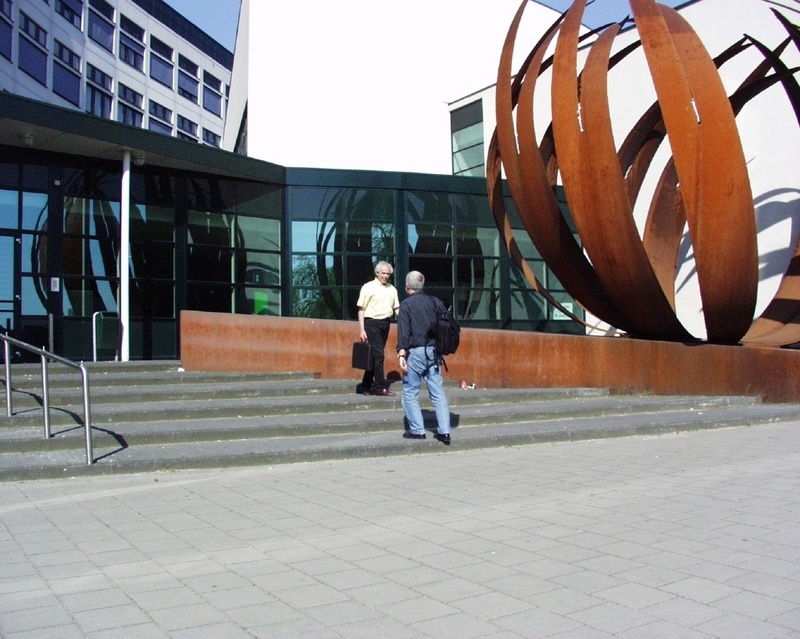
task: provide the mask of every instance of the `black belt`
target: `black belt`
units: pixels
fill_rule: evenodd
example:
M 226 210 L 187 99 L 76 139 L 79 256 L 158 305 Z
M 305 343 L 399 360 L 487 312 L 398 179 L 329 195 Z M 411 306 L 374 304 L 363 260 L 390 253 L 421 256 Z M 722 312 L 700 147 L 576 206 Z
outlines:
M 367 317 L 366 320 L 377 322 L 390 322 L 390 318 L 382 318 L 382 319 Z

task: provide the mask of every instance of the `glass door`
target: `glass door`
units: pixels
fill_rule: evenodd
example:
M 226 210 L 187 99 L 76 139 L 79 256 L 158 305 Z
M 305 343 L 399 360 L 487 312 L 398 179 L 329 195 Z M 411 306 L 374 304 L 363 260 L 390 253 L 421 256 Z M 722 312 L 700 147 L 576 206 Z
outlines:
M 16 291 L 18 255 L 16 248 L 18 244 L 18 240 L 13 233 L 0 229 L 0 327 L 5 332 L 12 333 L 18 324 L 19 296 Z

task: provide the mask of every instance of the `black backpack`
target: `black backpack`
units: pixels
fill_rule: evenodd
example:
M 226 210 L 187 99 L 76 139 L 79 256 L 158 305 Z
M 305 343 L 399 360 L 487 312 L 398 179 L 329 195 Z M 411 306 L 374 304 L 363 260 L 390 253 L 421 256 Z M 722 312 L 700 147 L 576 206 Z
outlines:
M 430 332 L 431 336 L 435 338 L 435 349 L 437 356 L 443 356 L 453 354 L 457 351 L 460 340 L 460 327 L 450 311 L 445 308 L 441 301 L 437 299 L 435 304 L 436 312 L 436 319 L 431 327 Z

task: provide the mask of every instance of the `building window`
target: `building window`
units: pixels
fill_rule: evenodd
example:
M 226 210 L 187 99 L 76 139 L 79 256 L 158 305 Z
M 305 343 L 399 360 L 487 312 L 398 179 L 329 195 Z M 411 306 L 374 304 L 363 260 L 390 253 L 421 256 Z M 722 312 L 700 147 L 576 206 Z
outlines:
M 19 68 L 42 85 L 47 87 L 47 55 L 46 51 L 47 33 L 35 22 L 26 15 L 20 11 L 20 33 L 18 41 L 19 49 Z
M 34 21 L 25 14 L 20 11 L 20 30 L 23 32 L 42 48 L 46 50 L 47 48 L 47 32 Z
M 197 138 L 197 134 L 198 126 L 196 123 L 181 115 L 177 115 L 177 128 L 181 131 L 192 136 L 193 140 Z
M 110 119 L 112 102 L 112 96 L 92 85 L 87 83 L 86 88 L 86 105 L 85 110 L 87 112 L 106 119 Z
M 12 56 L 12 37 L 13 27 L 4 19 L 0 18 L 0 54 L 11 62 Z
M 119 58 L 139 71 L 143 71 L 144 67 L 144 54 L 145 50 L 144 41 L 144 29 L 125 16 L 120 14 L 120 19 Z
M 43 52 L 32 44 L 26 39 L 20 36 L 19 41 L 19 68 L 44 86 L 46 86 L 46 76 L 47 54 Z
M 145 43 L 144 34 L 144 29 L 122 14 L 120 17 L 120 29 L 136 40 L 142 43 Z
M 203 108 L 216 115 L 221 117 L 222 113 L 222 97 L 206 86 L 204 86 L 203 93 Z
M 171 124 L 172 120 L 172 111 L 164 106 L 150 99 L 149 106 L 149 111 L 150 115 L 163 121 Z M 171 133 L 171 126 L 170 131 Z
M 203 141 L 207 144 L 212 146 L 219 147 L 221 140 L 220 136 L 209 130 L 203 127 Z
M 210 112 L 221 117 L 222 113 L 222 102 L 221 89 L 222 85 L 221 81 L 214 76 L 207 72 L 204 72 L 203 77 L 204 86 L 203 89 L 203 107 Z
M 184 71 L 189 75 L 197 79 L 199 73 L 199 69 L 198 65 L 191 61 L 191 60 L 180 54 L 179 53 L 178 60 L 178 65 L 180 69 Z
M 89 11 L 88 20 L 88 32 L 89 38 L 108 51 L 113 53 L 114 34 L 115 28 L 113 23 L 110 23 L 94 11 Z M 93 7 L 96 0 L 93 0 L 92 5 Z
M 452 170 L 454 175 L 472 176 L 485 177 L 485 158 L 483 134 L 483 122 L 482 101 L 478 100 L 451 112 Z
M 119 99 L 132 105 L 139 109 L 143 109 L 143 95 L 137 92 L 131 88 L 121 83 L 118 83 L 118 93 Z
M 181 70 L 178 74 L 178 94 L 196 104 L 198 103 L 198 88 L 199 84 L 197 80 L 191 77 Z
M 122 123 L 141 128 L 143 120 L 143 115 L 140 111 L 120 102 L 118 105 L 118 113 L 117 120 Z
M 149 130 L 170 136 L 172 135 L 172 127 L 156 119 L 151 116 L 149 119 Z
M 81 58 L 69 48 L 59 41 L 55 39 L 54 44 L 54 56 L 66 65 L 76 71 L 80 73 L 81 69 Z
M 115 12 L 114 7 L 104 0 L 89 0 L 90 6 L 94 9 L 100 14 L 113 23 L 115 19 Z
M 139 71 L 143 71 L 144 65 L 144 46 L 123 33 L 119 34 L 119 58 L 124 62 L 133 67 Z
M 178 58 L 179 75 L 178 73 L 178 94 L 196 104 L 198 103 L 199 88 L 199 83 L 197 79 L 199 71 L 199 66 L 184 56 L 179 53 Z
M 111 117 L 112 95 L 111 94 L 113 81 L 111 77 L 92 65 L 87 63 L 86 66 L 86 75 L 87 79 L 86 90 L 86 99 L 85 110 L 89 113 L 108 119 L 112 118 Z
M 163 42 L 157 38 L 151 36 L 150 41 L 150 46 L 152 50 L 157 53 L 162 57 L 166 59 L 171 62 L 173 61 L 173 49 Z
M 151 52 L 150 59 L 150 77 L 171 89 L 173 88 L 173 65 L 155 54 Z
M 172 71 L 174 67 L 172 63 L 173 52 L 171 47 L 155 37 L 150 36 L 150 47 L 152 50 L 150 53 L 150 77 L 171 89 L 172 87 Z
M 87 80 L 91 81 L 107 91 L 111 93 L 113 80 L 110 76 L 94 66 L 87 63 Z
M 204 70 L 203 77 L 203 81 L 205 85 L 212 89 L 216 92 L 221 94 L 222 90 L 222 82 L 217 78 L 211 74 Z
M 81 0 L 56 0 L 55 5 L 56 12 L 64 18 L 71 24 L 81 30 L 82 22 L 82 18 L 83 4 Z
M 77 107 L 80 107 L 81 77 L 69 70 L 61 64 L 54 60 L 52 67 L 53 73 L 52 81 L 53 85 L 52 89 L 54 93 L 65 99 Z
M 81 81 L 81 58 L 75 53 L 59 41 L 54 40 L 54 53 L 55 59 L 52 66 L 53 74 L 53 92 L 65 99 L 76 106 L 80 107 Z
M 4 15 L 11 21 L 11 0 L 0 0 L 0 14 Z

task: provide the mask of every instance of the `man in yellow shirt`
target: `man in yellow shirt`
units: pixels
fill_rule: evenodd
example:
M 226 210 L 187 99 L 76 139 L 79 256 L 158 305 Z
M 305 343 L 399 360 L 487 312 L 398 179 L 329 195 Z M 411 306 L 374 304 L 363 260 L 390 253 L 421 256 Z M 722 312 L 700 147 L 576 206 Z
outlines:
M 360 341 L 370 343 L 373 357 L 373 368 L 364 371 L 361 387 L 361 392 L 365 395 L 395 396 L 395 393 L 388 390 L 384 373 L 384 351 L 389 332 L 391 318 L 395 315 L 399 308 L 399 301 L 396 288 L 388 282 L 393 272 L 393 267 L 385 261 L 380 261 L 374 265 L 375 279 L 362 286 L 357 304 L 360 333 Z

